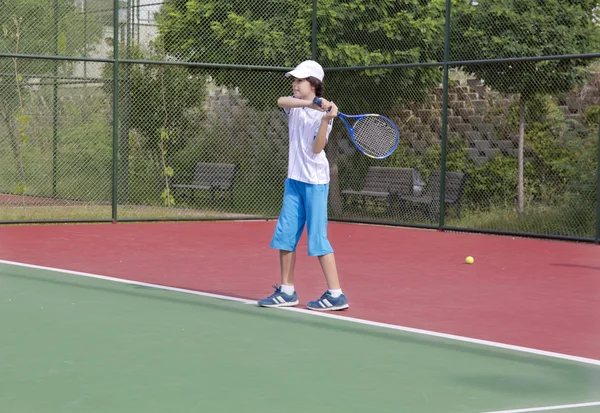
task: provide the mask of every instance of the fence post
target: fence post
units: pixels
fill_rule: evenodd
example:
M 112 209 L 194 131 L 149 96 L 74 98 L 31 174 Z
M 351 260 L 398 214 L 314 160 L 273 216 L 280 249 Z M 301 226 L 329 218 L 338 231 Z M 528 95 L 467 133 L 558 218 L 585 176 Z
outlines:
M 129 158 L 130 146 L 129 141 L 131 114 L 131 63 L 126 63 L 124 67 L 123 101 L 123 105 L 120 109 L 120 119 L 121 129 L 119 133 L 118 151 L 119 153 L 119 188 L 120 194 L 119 201 L 126 203 L 129 201 L 130 188 L 129 175 Z M 133 13 L 131 6 L 133 0 L 127 0 L 126 22 L 124 27 L 125 37 L 125 59 L 131 59 L 132 36 L 133 30 L 131 20 Z
M 312 5 L 313 3 L 312 10 L 312 33 L 311 37 L 312 49 L 312 58 L 313 60 L 317 60 L 317 43 L 316 39 L 317 29 L 317 0 L 313 0 Z
M 596 226 L 595 243 L 598 244 L 600 243 L 600 124 L 599 126 L 597 148 L 597 158 L 598 162 L 597 167 L 597 184 L 596 191 L 597 189 L 596 210 L 596 214 L 595 218 L 596 222 Z
M 448 90 L 449 77 L 448 75 L 449 67 L 450 31 L 450 22 L 451 0 L 446 0 L 445 42 L 444 49 L 443 83 L 442 127 L 441 157 L 440 176 L 441 180 L 440 185 L 440 199 L 439 203 L 440 207 L 439 211 L 440 215 L 439 220 L 439 229 L 443 229 L 444 225 L 445 205 L 446 169 L 446 157 L 447 135 Z
M 57 82 L 58 70 L 58 64 L 57 60 L 53 60 L 53 117 L 52 162 L 52 197 L 57 197 L 57 163 L 58 117 L 58 86 Z M 59 19 L 58 0 L 54 0 L 53 5 L 53 24 L 54 46 L 54 56 L 59 56 L 58 43 L 58 23 Z
M 117 217 L 118 175 L 118 139 L 119 135 L 118 120 L 118 77 L 119 69 L 118 64 L 119 60 L 118 56 L 119 28 L 119 0 L 113 0 L 113 93 L 113 116 L 112 167 L 112 219 L 113 223 L 117 221 L 118 215 Z
M 87 43 L 88 39 L 87 15 L 88 11 L 87 10 L 87 0 L 83 0 L 83 6 L 84 28 L 84 40 L 83 51 L 84 57 L 88 57 Z M 83 61 L 83 69 L 84 77 L 87 81 L 87 61 Z M 87 87 L 87 83 L 84 83 L 85 87 Z

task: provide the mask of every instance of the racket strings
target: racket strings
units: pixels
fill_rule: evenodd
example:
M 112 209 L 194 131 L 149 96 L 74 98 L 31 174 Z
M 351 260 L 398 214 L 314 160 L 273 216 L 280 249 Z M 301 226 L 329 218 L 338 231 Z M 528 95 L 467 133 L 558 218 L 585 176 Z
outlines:
M 354 138 L 358 146 L 368 155 L 379 157 L 389 154 L 395 146 L 397 141 L 397 131 L 386 119 L 376 116 L 366 116 L 358 121 L 354 126 Z

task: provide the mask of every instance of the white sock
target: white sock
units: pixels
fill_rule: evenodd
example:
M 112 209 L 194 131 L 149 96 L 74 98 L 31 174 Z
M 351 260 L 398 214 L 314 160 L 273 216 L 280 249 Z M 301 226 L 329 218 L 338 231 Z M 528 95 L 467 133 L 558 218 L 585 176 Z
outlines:
M 281 291 L 286 294 L 288 295 L 292 295 L 293 294 L 295 290 L 293 285 L 281 285 Z
M 335 298 L 340 297 L 338 296 L 342 295 L 342 290 L 340 289 L 335 290 L 329 289 L 329 293 Z

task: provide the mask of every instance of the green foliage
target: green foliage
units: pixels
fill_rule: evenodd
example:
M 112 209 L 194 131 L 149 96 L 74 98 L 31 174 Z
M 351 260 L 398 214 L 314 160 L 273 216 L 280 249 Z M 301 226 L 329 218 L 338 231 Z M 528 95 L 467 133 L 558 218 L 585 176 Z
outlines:
M 566 149 L 570 155 L 555 163 L 560 169 L 567 183 L 566 189 L 571 196 L 576 197 L 576 202 L 580 203 L 593 204 L 597 201 L 597 189 L 598 181 L 597 177 L 598 163 L 598 146 L 597 125 L 586 135 L 564 141 Z
M 177 152 L 183 150 L 194 137 L 193 125 L 197 118 L 203 116 L 203 108 L 206 92 L 206 74 L 197 71 L 191 74 L 188 68 L 182 66 L 151 64 L 138 64 L 132 65 L 120 64 L 119 69 L 119 84 L 120 127 L 137 136 L 139 148 L 142 152 L 139 156 L 150 161 L 153 166 L 133 165 L 132 172 L 139 168 L 144 171 L 139 174 L 145 174 L 143 185 L 145 189 L 150 182 L 163 187 L 163 191 L 160 195 L 168 207 L 174 204 L 174 198 L 170 189 L 170 182 L 178 173 L 171 161 Z M 126 45 L 120 45 L 119 49 L 120 57 L 144 60 L 164 60 L 165 56 L 160 43 L 152 44 L 150 50 L 142 50 L 138 44 L 132 41 L 128 52 Z M 103 69 L 103 78 L 112 80 L 112 65 L 107 64 Z M 112 94 L 112 82 L 106 81 L 103 87 L 108 97 Z M 127 183 L 121 183 L 121 189 L 127 188 Z M 148 175 L 155 178 L 149 180 Z
M 106 22 L 102 22 L 97 19 L 88 19 L 86 28 L 87 38 L 83 35 L 84 20 L 74 1 L 70 0 L 1 0 L 0 26 L 2 30 L 2 40 L 0 47 L 3 52 L 46 55 L 54 56 L 56 46 L 61 55 L 80 55 L 85 48 L 91 48 L 101 40 Z M 19 60 L 19 66 L 23 73 L 51 73 L 53 68 L 53 62 L 49 60 L 44 61 L 28 59 Z M 0 64 L 0 72 L 4 73 L 13 71 L 12 61 L 1 59 Z M 58 16 L 57 36 L 54 32 L 54 22 L 55 10 Z M 59 62 L 59 66 L 64 69 L 69 63 Z
M 325 67 L 365 66 L 398 63 L 441 61 L 441 47 L 443 43 L 444 11 L 436 1 L 394 1 L 390 0 L 374 3 L 363 0 L 340 2 L 329 0 L 319 2 L 318 31 L 317 41 L 319 59 Z M 424 100 L 433 86 L 441 82 L 441 73 L 437 68 L 417 67 L 397 69 L 375 69 L 352 72 L 331 72 L 326 80 L 326 92 L 338 101 L 347 113 L 363 113 L 367 110 L 388 114 L 392 107 L 403 102 Z
M 161 194 L 161 199 L 163 199 L 164 206 L 170 207 L 175 205 L 175 200 L 172 194 L 171 188 L 165 187 L 162 193 Z
M 165 184 L 164 189 L 161 195 L 165 206 L 169 207 L 176 204 L 170 188 L 170 180 L 174 175 L 174 171 L 172 167 L 167 165 L 167 148 L 166 150 L 167 143 L 171 138 L 171 133 L 164 125 L 159 132 L 159 140 L 160 158 L 162 169 L 163 169 L 162 174 Z M 161 93 L 163 97 L 163 111 L 166 104 L 164 100 L 165 90 L 162 90 Z M 163 125 L 167 123 L 166 113 L 162 113 L 165 117 Z M 164 80 L 161 79 L 161 86 L 164 88 Z M 164 74 L 161 69 L 161 78 L 165 75 Z
M 302 60 L 311 58 L 312 3 L 287 0 L 272 0 L 267 3 L 232 0 L 167 0 L 158 16 L 159 30 L 169 54 L 186 61 L 203 61 L 234 64 L 261 64 L 273 66 L 293 67 Z M 339 1 L 323 0 L 318 3 L 317 59 L 325 67 L 428 61 L 438 58 L 443 36 L 443 8 L 439 8 L 440 1 L 399 1 L 385 0 L 376 4 L 365 0 Z M 441 79 L 439 70 L 428 68 L 406 68 L 401 70 L 368 70 L 351 74 L 328 73 L 325 80 L 325 94 L 337 101 L 342 101 L 347 112 L 371 110 L 379 112 L 386 111 L 403 99 L 415 100 L 424 97 L 429 88 Z M 239 88 L 241 94 L 255 107 L 272 107 L 277 97 L 290 92 L 289 82 L 285 82 L 281 72 L 250 72 L 237 77 L 223 71 L 211 71 L 216 83 Z M 343 99 L 350 93 L 353 99 Z
M 135 64 L 131 65 L 121 64 L 119 68 L 119 97 L 121 122 L 126 122 L 130 129 L 139 131 L 144 139 L 143 145 L 147 150 L 154 151 L 158 148 L 163 128 L 170 130 L 170 144 L 177 148 L 183 147 L 189 136 L 184 136 L 183 132 L 187 129 L 194 116 L 201 116 L 206 87 L 206 76 L 200 72 L 190 73 L 186 67 L 169 65 L 149 64 Z M 133 43 L 129 52 L 130 59 L 149 60 L 161 60 L 165 57 L 158 46 L 153 47 L 149 50 L 142 50 L 137 43 Z M 112 78 L 112 65 L 108 64 L 103 67 L 103 77 L 108 80 Z M 110 96 L 112 92 L 112 82 L 106 81 L 103 87 L 106 94 Z M 120 58 L 126 58 L 126 45 L 121 44 L 119 48 Z M 163 101 L 163 92 L 166 97 Z
M 563 205 L 570 196 L 576 194 L 586 201 L 595 199 L 594 189 L 596 180 L 597 158 L 597 124 L 590 127 L 568 121 L 554 98 L 546 96 L 538 96 L 531 99 L 526 112 L 526 140 L 525 157 L 529 159 L 524 169 L 524 174 L 528 201 L 530 205 L 534 203 L 546 205 Z M 513 157 L 497 157 L 497 158 L 469 171 L 470 178 L 467 187 L 466 196 L 470 204 L 488 208 L 491 204 L 513 206 L 514 198 L 517 185 L 517 159 Z M 507 117 L 513 125 L 517 122 L 517 109 L 513 106 L 509 111 Z
M 564 204 L 550 207 L 541 205 L 529 207 L 525 214 L 519 216 L 513 208 L 500 204 L 491 206 L 483 212 L 476 209 L 464 209 L 461 220 L 447 219 L 448 225 L 459 225 L 466 228 L 474 228 L 490 230 L 518 232 L 532 234 L 564 235 L 569 236 L 593 238 L 595 234 L 595 210 L 594 206 L 584 202 L 578 202 L 578 199 L 572 197 L 564 200 Z
M 480 2 L 456 1 L 451 33 L 452 58 L 458 60 L 480 60 L 521 57 L 579 54 L 595 52 L 600 44 L 600 31 L 594 19 L 595 2 L 574 0 L 488 0 Z M 519 123 L 528 103 L 539 95 L 566 92 L 572 89 L 585 78 L 584 66 L 591 64 L 591 60 L 581 59 L 504 62 L 490 64 L 464 65 L 465 70 L 474 74 L 494 90 L 504 93 L 520 94 Z M 518 210 L 522 214 L 525 202 L 525 183 L 521 180 L 518 186 Z M 524 151 L 524 136 L 520 136 L 519 151 Z M 519 158 L 517 168 L 523 172 L 523 159 Z
M 290 65 L 294 63 L 288 56 L 310 56 L 310 45 L 302 35 L 306 21 L 310 16 L 311 4 L 286 0 L 273 0 L 266 2 L 231 0 L 220 1 L 210 0 L 167 0 L 157 16 L 160 33 L 165 43 L 166 51 L 184 61 L 194 61 L 237 64 L 254 64 L 262 58 L 277 65 Z
M 183 61 L 213 62 L 223 64 L 257 64 L 261 61 L 272 66 L 289 66 L 296 63 L 299 56 L 304 57 L 310 56 L 310 45 L 297 33 L 306 18 L 296 19 L 295 14 L 306 8 L 304 4 L 287 0 L 278 0 L 270 1 L 266 4 L 261 2 L 244 2 L 237 0 L 167 0 L 163 5 L 157 17 L 159 32 L 167 53 Z M 273 106 L 275 99 L 285 93 L 289 93 L 289 87 L 285 87 L 281 72 L 265 71 L 237 72 L 234 77 L 228 72 L 217 70 L 206 70 L 217 84 L 236 88 L 257 107 Z M 308 8 L 304 14 L 310 17 L 310 4 Z
M 88 35 L 87 40 L 81 34 L 83 24 L 74 2 L 67 0 L 46 1 L 42 0 L 2 0 L 0 4 L 2 11 L 0 15 L 0 50 L 5 53 L 16 54 L 22 53 L 31 54 L 54 55 L 57 51 L 61 54 L 76 55 L 86 47 L 98 43 L 102 34 L 102 26 L 97 22 L 90 22 L 87 29 Z M 29 79 L 24 77 L 24 73 L 40 75 L 51 73 L 53 69 L 59 70 L 68 68 L 69 64 L 47 60 L 21 59 L 0 59 L 0 89 L 2 96 L 0 107 L 0 116 L 9 132 L 7 135 L 19 173 L 19 181 L 14 192 L 18 194 L 24 194 L 27 187 L 23 156 L 23 148 L 28 139 L 27 133 L 30 117 L 25 111 L 23 102 L 28 92 L 27 84 Z
M 600 105 L 590 105 L 586 110 L 584 114 L 583 113 L 583 118 L 587 126 L 592 127 L 597 127 L 600 123 Z
M 442 156 L 440 143 L 431 144 L 424 155 L 416 155 L 410 148 L 410 144 L 403 141 L 393 155 L 392 153 L 385 166 L 400 167 L 408 167 L 417 169 L 422 176 L 427 177 L 434 170 L 440 170 Z M 446 154 L 446 170 L 456 172 L 466 172 L 473 167 L 473 162 L 468 158 L 466 137 L 457 135 L 449 135 L 448 138 Z
M 19 182 L 13 190 L 13 193 L 17 195 L 24 195 L 26 191 L 27 187 L 25 183 L 26 182 Z
M 415 168 L 423 179 L 427 179 L 431 172 L 435 170 L 440 170 L 441 166 L 441 144 L 431 144 L 424 155 L 418 155 L 413 151 L 409 142 L 401 139 L 397 148 L 391 156 L 384 160 L 372 160 L 361 154 L 357 151 L 343 161 L 340 166 L 343 172 L 340 175 L 341 188 L 352 188 L 358 182 L 362 182 L 366 174 L 368 167 L 373 165 L 390 167 L 405 168 Z M 466 139 L 461 136 L 454 135 L 449 136 L 446 155 L 446 170 L 456 172 L 469 172 L 474 166 L 473 162 L 468 158 Z
M 533 186 L 530 192 L 536 199 L 547 204 L 561 202 L 561 195 L 567 193 L 584 193 L 584 197 L 590 199 L 594 197 L 588 188 L 596 178 L 597 160 L 596 156 L 597 140 L 597 124 L 590 127 L 581 124 L 568 122 L 553 98 L 537 99 L 544 105 L 540 110 L 540 119 L 528 125 L 526 136 L 530 153 L 533 158 L 530 164 L 529 176 Z
M 593 18 L 593 10 L 597 3 L 590 1 L 566 0 L 488 0 L 475 3 L 464 1 L 456 2 L 452 19 L 452 58 L 456 60 L 495 59 L 515 57 L 543 56 L 588 53 L 596 51 L 600 43 L 600 32 Z M 510 62 L 485 65 L 465 65 L 467 71 L 474 73 L 493 89 L 506 93 L 523 93 L 530 96 L 540 93 L 551 93 L 567 91 L 576 85 L 583 77 L 582 67 L 590 63 L 590 60 L 578 59 L 567 59 L 535 62 Z
M 192 137 L 191 125 L 195 117 L 202 116 L 202 107 L 206 91 L 206 79 L 202 73 L 191 74 L 186 67 L 168 65 L 148 64 L 125 65 L 121 64 L 119 68 L 119 98 L 121 118 L 121 126 L 140 134 L 140 145 L 150 158 L 161 164 L 163 155 L 167 158 L 176 152 L 184 148 Z M 148 51 L 141 50 L 138 44 L 134 43 L 129 52 L 130 59 L 161 60 L 165 57 L 156 46 Z M 103 70 L 103 76 L 107 79 L 112 79 L 112 65 L 106 65 Z M 106 82 L 104 86 L 105 93 L 110 96 L 112 92 L 112 82 Z M 121 45 L 120 52 L 122 59 L 127 54 L 125 45 Z M 164 173 L 166 164 L 161 167 Z
M 233 0 L 166 0 L 157 18 L 161 38 L 168 54 L 185 61 L 262 65 L 279 68 L 271 71 L 238 71 L 217 69 L 207 70 L 216 85 L 239 91 L 248 104 L 261 111 L 274 107 L 277 97 L 291 94 L 291 81 L 283 77 L 283 67 L 288 68 L 312 57 L 312 3 L 292 0 L 271 0 L 264 2 Z M 332 0 L 319 0 L 317 9 L 316 58 L 324 67 L 340 67 L 439 60 L 443 39 L 444 15 L 440 0 L 385 0 L 374 3 L 368 0 L 354 0 L 339 2 Z M 389 114 L 400 102 L 423 100 L 431 88 L 441 80 L 441 72 L 438 68 L 420 67 L 397 69 L 376 69 L 346 72 L 328 72 L 324 81 L 325 97 L 336 102 L 344 113 L 360 113 L 371 112 Z M 337 163 L 336 142 L 342 138 L 342 129 L 335 125 L 328 143 L 331 164 Z M 340 209 L 339 194 L 333 190 L 332 212 L 337 214 Z M 337 170 L 332 168 L 332 186 L 336 188 Z
M 21 141 L 23 144 L 27 142 L 26 128 L 29 124 L 30 120 L 30 117 L 24 113 L 21 112 L 15 116 L 18 125 L 17 130 L 19 136 Z
M 597 180 L 598 124 L 583 125 L 566 118 L 555 97 L 539 96 L 531 99 L 526 112 L 527 162 L 524 169 L 527 200 L 525 212 L 519 216 L 516 212 L 517 166 L 517 157 L 500 155 L 478 166 L 467 157 L 465 140 L 454 135 L 449 140 L 447 154 L 447 171 L 465 171 L 468 177 L 462 203 L 465 214 L 460 220 L 449 218 L 448 224 L 478 228 L 583 236 L 593 235 Z M 440 168 L 441 151 L 439 145 L 432 144 L 423 156 L 415 154 L 407 141 L 401 141 L 395 153 L 381 164 L 388 166 L 416 168 L 425 179 L 431 170 Z M 363 180 L 368 166 L 376 163 L 356 154 L 345 159 L 341 166 L 341 182 L 344 189 L 354 187 Z M 506 116 L 514 127 L 518 120 L 517 111 L 512 108 Z M 588 111 L 591 120 L 597 111 L 593 108 Z
M 466 172 L 473 166 L 473 162 L 469 159 L 467 149 L 467 142 L 465 137 L 454 135 L 452 136 L 448 136 L 446 155 L 446 170 L 454 172 Z M 436 144 L 429 147 L 426 153 L 422 158 L 420 171 L 423 176 L 427 176 L 434 170 L 439 170 L 441 167 L 442 152 L 441 154 L 441 145 Z
M 467 202 L 472 205 L 485 208 L 492 205 L 513 206 L 515 193 L 517 185 L 517 160 L 513 157 L 508 157 L 500 156 L 484 164 L 479 167 L 469 171 L 469 179 L 465 191 L 465 197 Z
M 201 119 L 196 119 L 192 126 L 195 137 L 186 147 L 175 154 L 172 159 L 172 164 L 177 173 L 177 181 L 188 182 L 192 178 L 196 162 L 200 160 L 206 162 L 221 162 L 237 164 L 237 171 L 234 183 L 234 206 L 245 213 L 276 214 L 281 202 L 280 186 L 264 185 L 266 183 L 284 179 L 287 172 L 287 157 L 288 149 L 286 117 L 280 109 L 257 110 L 233 92 L 226 92 L 210 98 L 207 111 Z M 180 205 L 187 201 L 178 197 Z

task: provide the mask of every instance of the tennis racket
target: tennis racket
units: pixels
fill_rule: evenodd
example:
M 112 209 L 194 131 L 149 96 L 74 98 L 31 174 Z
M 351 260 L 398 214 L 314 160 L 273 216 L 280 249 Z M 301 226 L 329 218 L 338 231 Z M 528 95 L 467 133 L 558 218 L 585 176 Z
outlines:
M 384 116 L 377 114 L 348 115 L 338 112 L 338 116 L 344 123 L 356 148 L 365 155 L 372 158 L 379 159 L 385 158 L 391 155 L 399 144 L 399 138 L 400 134 L 398 129 L 394 122 Z M 323 99 L 316 97 L 313 102 L 320 106 Z M 352 127 L 349 122 L 353 122 Z

